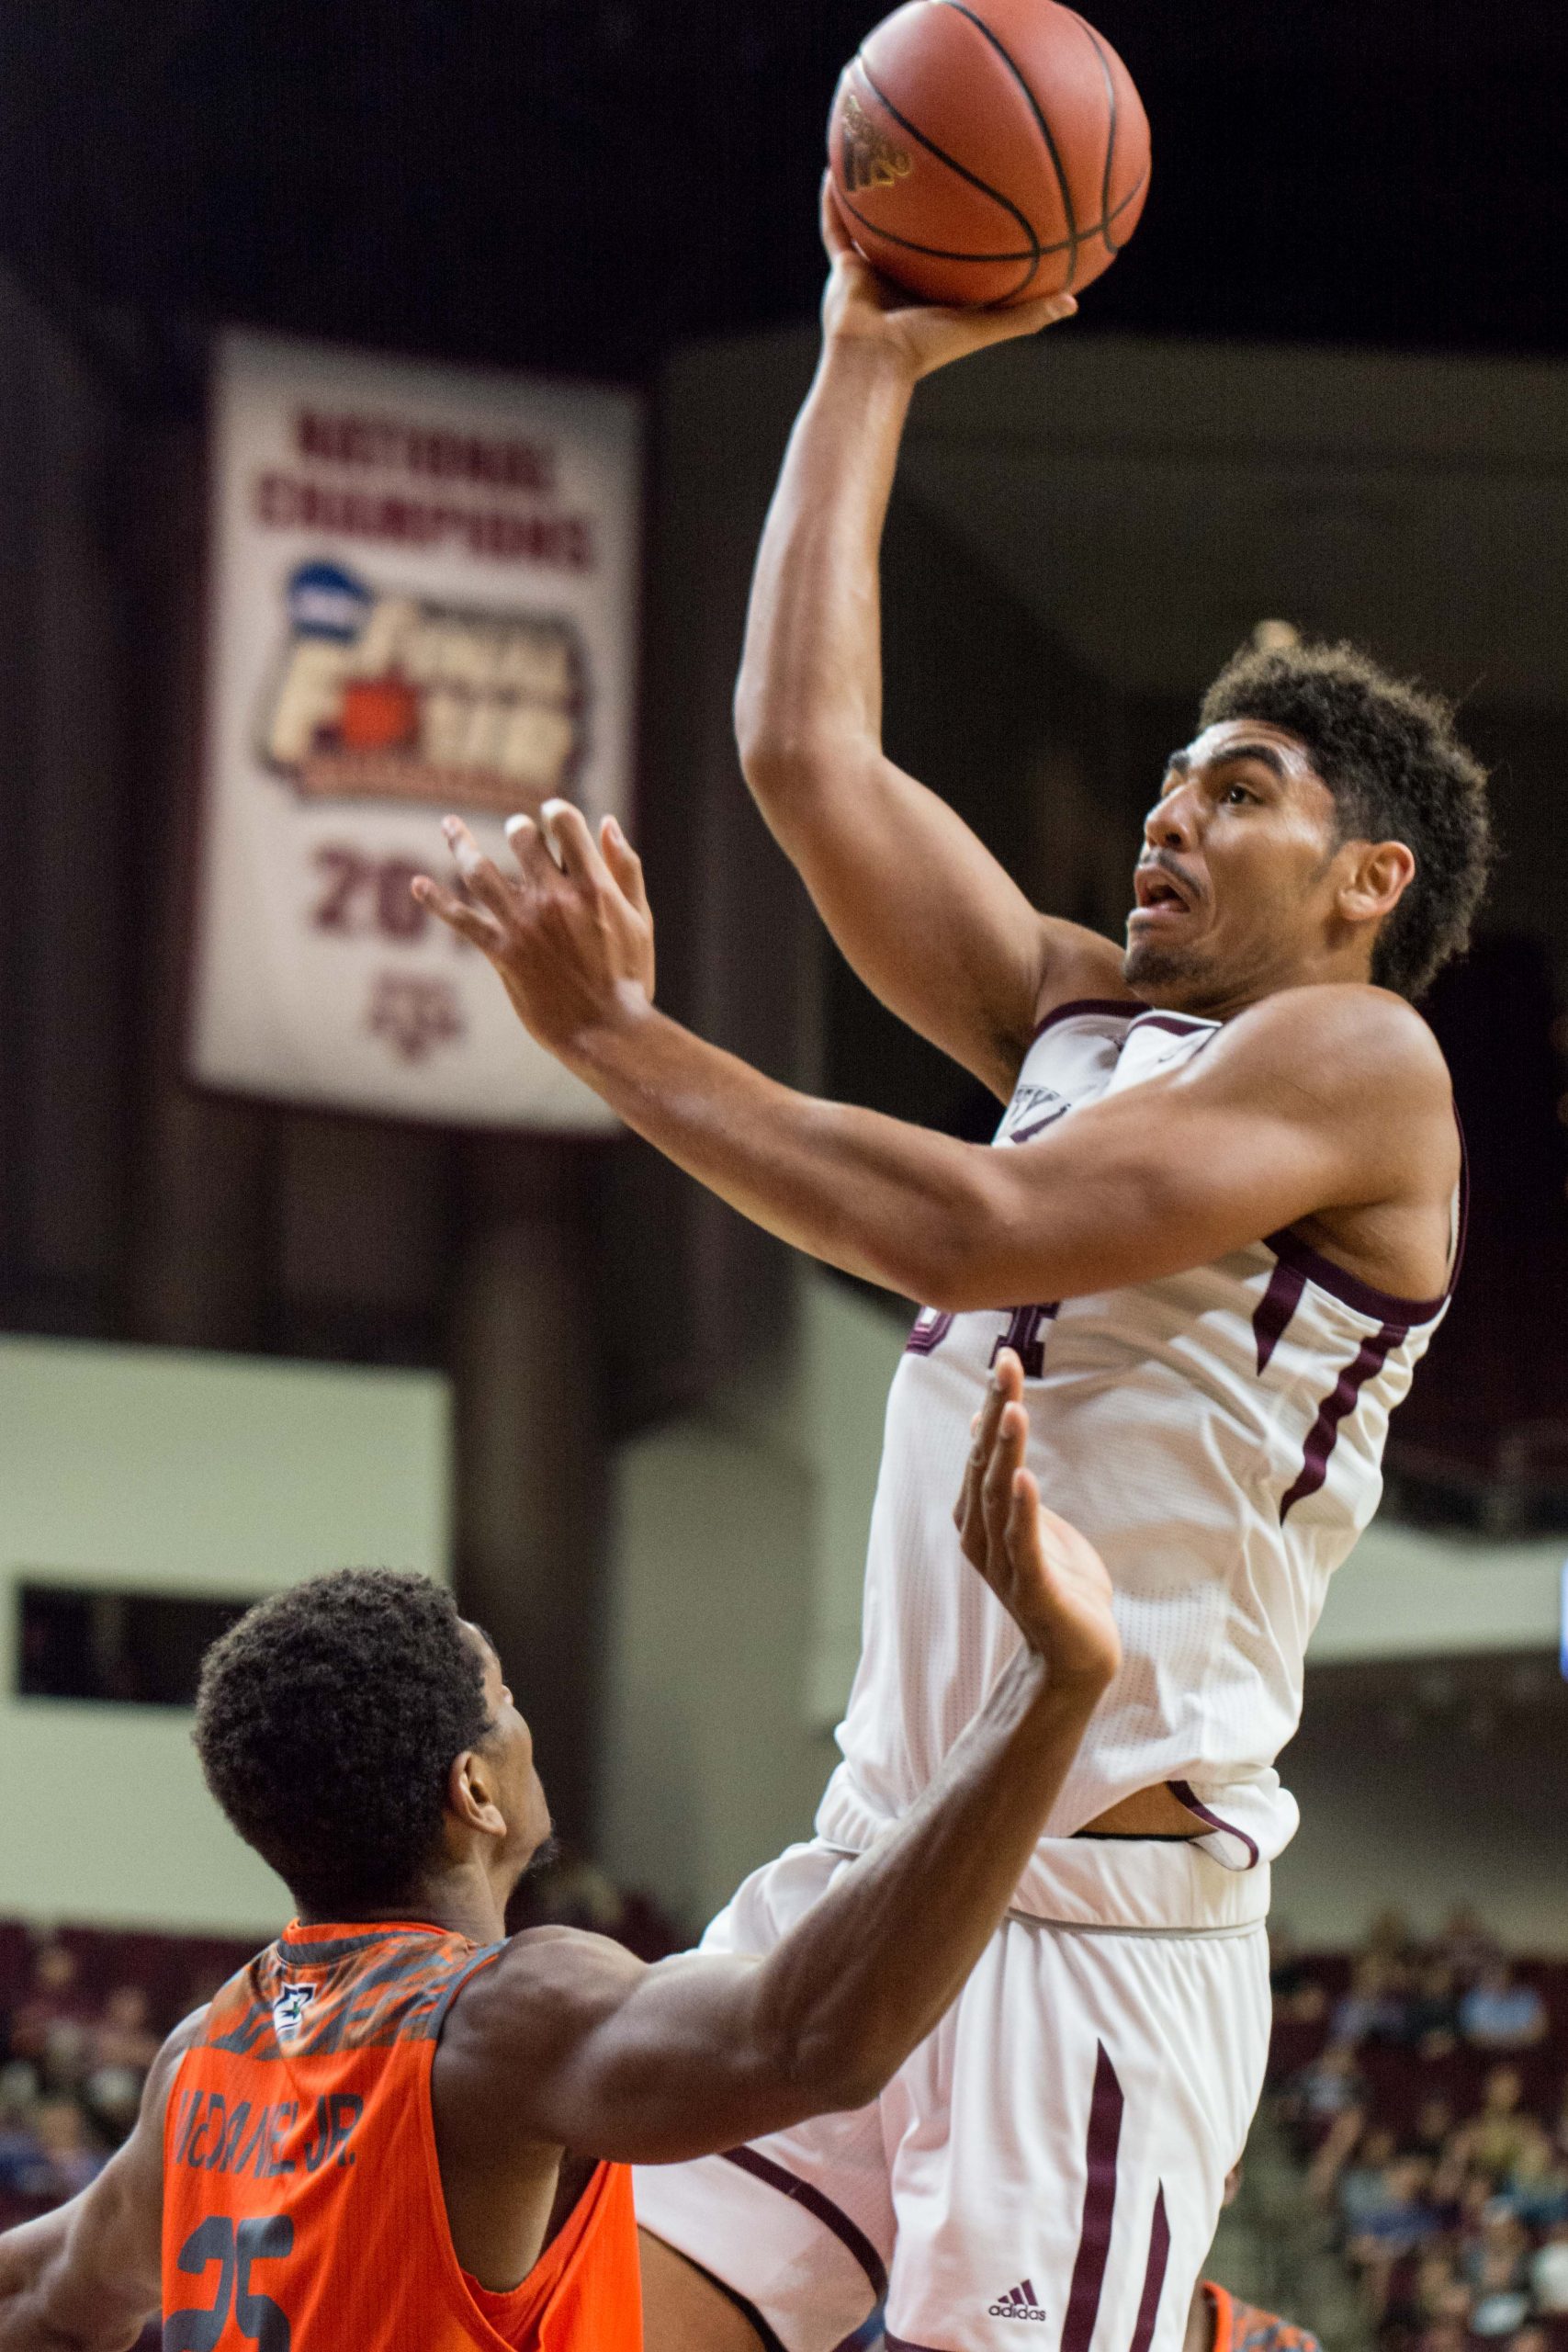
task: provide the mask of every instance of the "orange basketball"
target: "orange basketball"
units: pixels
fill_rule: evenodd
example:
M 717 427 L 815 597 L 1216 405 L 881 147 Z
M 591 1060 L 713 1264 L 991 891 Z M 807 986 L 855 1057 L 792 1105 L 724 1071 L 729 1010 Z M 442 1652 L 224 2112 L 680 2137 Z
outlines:
M 1074 10 L 1053 0 L 909 0 L 874 28 L 839 80 L 828 131 L 835 202 L 856 245 L 879 271 L 921 299 L 947 305 L 1007 304 L 1086 286 L 1109 267 L 1137 225 L 1150 182 L 1150 129 L 1136 86 L 1111 46 Z

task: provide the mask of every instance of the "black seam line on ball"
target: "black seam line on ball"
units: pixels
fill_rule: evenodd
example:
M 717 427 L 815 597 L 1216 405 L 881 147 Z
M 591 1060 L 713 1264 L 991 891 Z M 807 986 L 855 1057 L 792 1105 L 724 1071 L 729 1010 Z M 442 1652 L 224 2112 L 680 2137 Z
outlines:
M 908 251 L 929 257 L 977 265 L 994 265 L 1032 260 L 1032 253 L 1017 252 L 976 254 L 932 247 L 897 234 L 863 214 L 837 187 L 836 198 L 849 215 L 874 236 Z M 1142 174 L 1132 190 L 1122 198 L 1111 218 L 1115 220 L 1135 201 L 1143 188 L 1147 174 Z M 1108 243 L 1111 242 L 1106 232 L 1110 222 L 1102 220 L 1079 233 L 1078 243 L 1085 245 L 1104 235 Z M 1036 249 L 1041 260 L 1067 250 L 1067 239 Z
M 1017 206 L 940 148 L 904 116 L 881 89 L 865 63 L 863 53 L 858 53 L 855 61 L 867 85 L 884 109 L 908 134 L 960 177 L 993 199 L 1015 220 L 1028 242 L 1032 267 L 1037 267 L 1043 250 L 1032 223 Z M 922 250 L 917 245 L 908 249 Z
M 976 28 L 998 53 L 1023 93 L 1036 122 L 1055 173 L 1068 233 L 1063 243 L 1050 250 L 1068 250 L 1071 261 L 1064 290 L 1070 290 L 1077 276 L 1078 246 L 1087 239 L 1078 229 L 1072 193 L 1050 125 L 1030 85 L 1004 44 L 980 17 L 960 0 L 939 0 L 939 4 L 952 8 Z
M 1107 225 L 1112 218 L 1111 201 L 1118 119 L 1119 98 L 1114 78 L 1102 43 L 1092 27 L 1075 11 L 1069 9 L 1093 47 L 1105 82 L 1109 111 L 1109 123 L 1102 191 L 1101 214 Z M 1122 251 L 1106 230 L 1105 242 L 1113 254 Z

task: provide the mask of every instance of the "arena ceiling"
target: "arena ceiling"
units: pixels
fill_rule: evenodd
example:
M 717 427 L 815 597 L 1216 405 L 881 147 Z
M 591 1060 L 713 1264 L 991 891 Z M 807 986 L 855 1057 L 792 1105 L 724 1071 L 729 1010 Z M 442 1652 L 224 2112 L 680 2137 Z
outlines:
M 820 278 L 811 218 L 823 123 L 836 71 L 880 0 L 0 0 L 0 250 L 32 285 L 164 379 L 211 321 L 232 317 L 389 346 L 637 376 L 674 340 L 802 317 Z M 1561 285 L 1568 211 L 1560 127 L 1568 12 L 1535 0 L 1094 0 L 1091 11 L 1143 85 L 1156 131 L 1155 192 L 1138 241 L 1092 301 L 1103 324 L 1168 333 L 1550 353 L 1568 347 Z

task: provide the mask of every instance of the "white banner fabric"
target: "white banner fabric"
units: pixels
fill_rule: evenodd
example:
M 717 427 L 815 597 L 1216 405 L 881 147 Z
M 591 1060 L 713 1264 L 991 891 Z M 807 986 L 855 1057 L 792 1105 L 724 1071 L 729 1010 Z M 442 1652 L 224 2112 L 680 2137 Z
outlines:
M 641 404 L 629 393 L 382 359 L 238 331 L 220 341 L 213 390 L 205 755 L 189 1063 L 199 1082 L 255 1095 L 445 1124 L 594 1133 L 616 1126 L 612 1114 L 523 1032 L 491 967 L 411 899 L 412 876 L 449 870 L 438 818 L 454 809 L 504 862 L 503 818 L 558 793 L 630 827 L 639 548 Z

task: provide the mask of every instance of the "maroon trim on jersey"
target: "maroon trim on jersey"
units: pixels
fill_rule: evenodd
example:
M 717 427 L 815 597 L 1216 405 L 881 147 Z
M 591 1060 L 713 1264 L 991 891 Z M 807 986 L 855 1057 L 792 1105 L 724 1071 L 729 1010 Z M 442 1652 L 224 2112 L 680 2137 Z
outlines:
M 1124 2101 L 1118 2077 L 1103 2043 L 1100 2042 L 1087 2137 L 1086 2182 L 1078 2245 L 1060 2343 L 1062 2352 L 1088 2352 L 1100 2309 L 1113 2222 L 1117 2184 L 1117 2159 Z
M 1162 2183 L 1158 2188 L 1151 2227 L 1150 2244 L 1142 2298 L 1129 2352 L 1148 2352 L 1154 2333 L 1168 2258 L 1171 2236 Z
M 1040 1021 L 1033 1033 L 1033 1042 L 1055 1025 L 1066 1020 L 1080 1017 L 1112 1017 L 1133 1019 L 1143 1010 L 1137 999 L 1129 998 L 1122 1000 L 1074 1000 L 1056 1007 Z
M 1305 1285 L 1305 1272 L 1280 1258 L 1276 1262 L 1266 1291 L 1252 1318 L 1257 1348 L 1257 1369 L 1259 1375 L 1265 1371 L 1279 1342 L 1294 1316 Z
M 1217 1034 L 1219 1023 L 1210 1020 L 1157 1012 L 1145 1012 L 1135 1017 L 1134 1026 L 1162 1029 L 1178 1035 L 1190 1035 L 1204 1031 Z
M 888 2274 L 875 2246 L 852 2220 L 813 2185 L 803 2180 L 748 2145 L 724 2152 L 724 2159 L 801 2206 L 840 2242 L 867 2276 L 877 2305 L 886 2300 Z
M 1235 1839 L 1246 1848 L 1250 1858 L 1247 1865 L 1247 1870 L 1257 1867 L 1260 1860 L 1260 1851 L 1256 1842 L 1247 1833 L 1224 1820 L 1196 1797 L 1190 1782 L 1180 1780 L 1171 1780 L 1165 1784 L 1178 1801 L 1206 1824 L 1212 1831 L 1222 1833 Z
M 1301 1472 L 1280 1504 L 1281 1524 L 1296 1503 L 1322 1488 L 1341 1424 L 1356 1406 L 1361 1388 L 1382 1370 L 1391 1351 L 1408 1337 L 1408 1328 L 1403 1323 L 1384 1322 L 1377 1332 L 1363 1342 L 1355 1358 L 1342 1371 L 1333 1389 L 1324 1400 L 1306 1442 Z
M 1264 1237 L 1265 1246 L 1273 1250 L 1279 1260 L 1355 1310 L 1386 1324 L 1396 1323 L 1404 1329 L 1435 1319 L 1448 1302 L 1449 1291 L 1428 1300 L 1416 1300 L 1381 1291 L 1335 1263 L 1289 1228 Z
M 919 2346 L 887 2332 L 883 2338 L 887 2352 L 934 2352 L 934 2347 Z

